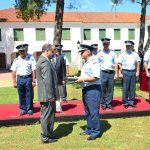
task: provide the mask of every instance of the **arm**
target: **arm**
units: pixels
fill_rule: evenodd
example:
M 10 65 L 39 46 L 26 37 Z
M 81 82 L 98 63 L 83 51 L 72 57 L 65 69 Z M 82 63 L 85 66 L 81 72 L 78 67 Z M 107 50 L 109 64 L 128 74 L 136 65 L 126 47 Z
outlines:
M 144 61 L 144 66 L 146 73 L 147 77 L 150 77 L 150 73 L 148 71 L 148 66 L 147 61 Z
M 136 76 L 140 76 L 139 75 L 140 63 L 137 63 L 136 66 Z
M 75 82 L 80 83 L 87 82 L 91 82 L 95 81 L 99 79 L 98 77 L 84 77 L 86 78 L 82 77 L 79 77 L 77 81 Z
M 34 69 L 32 72 L 32 86 L 35 87 L 36 85 L 35 78 L 36 80 L 36 71 Z
M 16 71 L 13 71 L 12 74 L 13 86 L 15 88 L 17 88 L 16 75 Z
M 114 80 L 118 78 L 118 64 L 115 64 L 114 69 L 115 73 L 114 77 Z

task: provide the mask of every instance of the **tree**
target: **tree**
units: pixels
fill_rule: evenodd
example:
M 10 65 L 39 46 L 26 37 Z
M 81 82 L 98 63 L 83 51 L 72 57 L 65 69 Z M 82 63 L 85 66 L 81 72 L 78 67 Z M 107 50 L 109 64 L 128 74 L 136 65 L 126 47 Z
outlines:
M 61 44 L 62 28 L 63 22 L 64 4 L 64 0 L 15 0 L 15 7 L 17 11 L 17 17 L 21 18 L 26 22 L 27 22 L 31 19 L 32 20 L 36 19 L 40 19 L 40 18 L 43 14 L 47 12 L 47 7 L 51 5 L 51 3 L 56 3 L 56 7 L 55 22 L 54 37 L 53 44 Z

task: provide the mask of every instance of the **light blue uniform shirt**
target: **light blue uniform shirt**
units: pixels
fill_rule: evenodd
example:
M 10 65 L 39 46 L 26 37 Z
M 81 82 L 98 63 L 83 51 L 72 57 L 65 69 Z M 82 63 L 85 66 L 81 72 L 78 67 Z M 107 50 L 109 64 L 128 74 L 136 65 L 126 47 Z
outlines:
M 149 50 L 145 53 L 144 57 L 144 61 L 146 61 L 148 65 L 148 69 L 150 69 L 150 50 Z
M 96 84 L 96 85 L 100 85 L 100 66 L 97 60 L 92 56 L 84 63 L 84 64 L 81 70 L 81 77 L 85 78 L 88 77 L 95 77 L 99 78 L 98 80 L 91 82 L 84 82 L 83 81 L 82 86 L 85 87 Z
M 15 71 L 17 75 L 24 76 L 32 74 L 32 71 L 35 70 L 36 70 L 36 62 L 33 56 L 29 54 L 27 54 L 25 58 L 26 59 L 23 59 L 19 56 L 15 59 L 10 69 L 10 70 Z
M 119 58 L 118 63 L 122 65 L 122 69 L 133 70 L 135 70 L 137 62 L 138 63 L 140 63 L 140 58 L 137 52 L 133 51 L 128 52 L 127 50 L 123 51 L 119 56 Z
M 101 69 L 102 70 L 114 70 L 114 65 L 118 63 L 117 59 L 117 55 L 116 54 L 113 50 L 109 49 L 110 50 L 106 51 L 104 49 L 102 50 L 98 53 L 98 58 L 100 63 Z

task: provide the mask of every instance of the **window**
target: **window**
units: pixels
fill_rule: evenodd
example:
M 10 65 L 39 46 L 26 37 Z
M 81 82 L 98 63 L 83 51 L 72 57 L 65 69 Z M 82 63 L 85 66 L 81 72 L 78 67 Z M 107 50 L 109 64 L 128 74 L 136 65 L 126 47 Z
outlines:
M 103 39 L 101 38 L 106 38 L 106 29 L 99 29 L 99 40 Z
M 39 41 L 44 41 L 46 39 L 45 36 L 45 28 L 36 28 L 36 40 Z
M 0 41 L 2 41 L 1 34 L 1 28 L 0 31 Z
M 118 57 L 121 51 L 121 49 L 114 49 L 115 52 Z
M 135 38 L 135 29 L 128 29 L 128 39 L 130 40 L 134 40 Z
M 119 37 L 121 37 L 120 33 L 120 29 L 114 29 L 114 40 L 120 40 L 121 38 Z
M 62 40 L 70 40 L 70 28 L 63 28 L 62 31 Z
M 18 29 L 14 29 L 14 41 L 24 41 L 24 37 L 23 30 L 22 28 Z
M 91 29 L 84 29 L 84 40 L 91 40 Z
M 67 57 L 69 62 L 71 62 L 71 50 L 66 50 L 64 51 L 63 49 L 62 53 Z

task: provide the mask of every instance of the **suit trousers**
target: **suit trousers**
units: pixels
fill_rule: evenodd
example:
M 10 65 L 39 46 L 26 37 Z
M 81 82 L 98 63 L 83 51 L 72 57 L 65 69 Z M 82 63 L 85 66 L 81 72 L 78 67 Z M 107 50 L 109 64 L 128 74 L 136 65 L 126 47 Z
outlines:
M 101 104 L 103 105 L 107 105 L 111 104 L 113 99 L 114 85 L 114 71 L 107 72 L 103 71 L 101 71 L 101 84 L 102 96 L 102 100 Z
M 42 134 L 41 132 L 43 142 L 45 139 L 45 138 L 53 136 L 52 135 L 52 134 L 54 126 L 55 113 L 56 105 L 55 107 L 55 102 L 40 102 L 41 106 L 41 115 L 40 120 L 42 132 Z
M 83 96 L 83 101 L 85 110 L 85 114 L 87 122 L 87 125 L 85 129 L 85 132 L 95 138 L 99 136 L 100 134 L 100 123 L 99 114 L 100 98 L 100 85 L 93 85 L 83 88 L 83 92 L 82 90 Z
M 135 96 L 136 84 L 136 72 L 134 71 L 130 71 L 122 70 L 123 78 L 123 103 L 125 104 L 129 104 L 133 105 L 135 100 Z
M 32 112 L 33 110 L 33 98 L 32 100 L 33 94 L 32 80 L 32 76 L 24 77 L 26 78 L 17 76 L 17 83 L 19 98 L 20 112 L 27 112 L 31 110 Z

